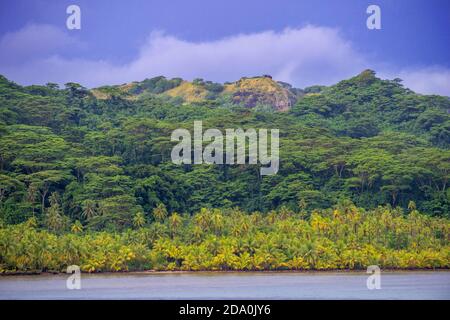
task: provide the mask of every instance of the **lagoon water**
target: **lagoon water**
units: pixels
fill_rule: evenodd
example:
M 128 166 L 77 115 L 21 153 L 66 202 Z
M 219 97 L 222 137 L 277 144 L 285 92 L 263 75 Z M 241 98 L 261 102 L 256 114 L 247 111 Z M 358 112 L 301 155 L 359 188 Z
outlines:
M 81 274 L 81 290 L 69 290 L 66 286 L 66 281 L 69 275 L 0 276 L 0 299 L 450 299 L 450 271 L 424 272 L 381 272 L 381 290 L 368 290 L 366 283 L 369 274 L 348 272 L 327 272 L 283 273 L 271 272 L 257 273 L 247 272 L 225 273 L 157 273 Z

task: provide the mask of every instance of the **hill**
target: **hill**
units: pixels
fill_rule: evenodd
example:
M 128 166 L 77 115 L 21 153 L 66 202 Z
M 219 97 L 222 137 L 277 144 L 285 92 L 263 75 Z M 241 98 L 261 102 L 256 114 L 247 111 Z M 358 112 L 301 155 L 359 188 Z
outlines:
M 291 85 L 273 80 L 269 75 L 249 78 L 247 77 L 242 78 L 235 82 L 222 84 L 200 79 L 195 79 L 191 82 L 179 78 L 167 79 L 161 76 L 139 82 L 135 82 L 116 86 L 108 86 L 92 89 L 91 91 L 97 99 L 108 99 L 114 96 L 129 100 L 133 100 L 150 94 L 162 96 L 167 96 L 180 99 L 183 103 L 200 103 L 210 101 L 215 101 L 221 104 L 226 104 L 239 105 L 248 108 L 254 108 L 256 107 L 270 109 L 277 111 L 287 111 L 294 105 L 298 98 L 303 92 L 299 89 L 295 89 Z
M 374 264 L 384 268 L 448 268 L 450 196 L 448 184 L 450 173 L 449 97 L 419 95 L 403 87 L 400 80 L 381 80 L 369 69 L 356 76 L 327 87 L 319 86 L 297 89 L 267 77 L 243 78 L 233 83 L 219 84 L 198 79 L 191 82 L 160 77 L 118 86 L 107 86 L 90 90 L 77 83 L 67 83 L 62 90 L 56 84 L 20 86 L 0 76 L 0 272 L 63 271 L 68 265 L 77 264 L 85 272 L 132 270 L 257 270 L 362 269 Z M 176 165 L 171 162 L 171 132 L 179 127 L 193 130 L 194 120 L 203 120 L 203 128 L 263 128 L 280 130 L 280 167 L 277 175 L 261 176 L 258 165 Z
M 369 69 L 356 76 L 328 87 L 316 86 L 300 90 L 274 80 L 267 76 L 241 79 L 233 83 L 219 84 L 198 79 L 191 82 L 160 77 L 118 86 L 108 86 L 89 90 L 77 83 L 68 83 L 63 90 L 53 83 L 43 86 L 21 86 L 0 77 L 0 129 L 1 219 L 9 223 L 18 223 L 37 213 L 43 220 L 51 202 L 50 195 L 59 195 L 64 216 L 87 221 L 83 214 L 92 204 L 94 212 L 109 212 L 89 222 L 92 228 L 123 227 L 130 224 L 136 212 L 144 212 L 148 217 L 153 208 L 162 202 L 170 211 L 195 212 L 203 207 L 218 208 L 240 207 L 246 211 L 268 211 L 283 207 L 298 210 L 303 207 L 308 211 L 332 206 L 346 200 L 367 209 L 383 205 L 406 207 L 411 203 L 430 215 L 448 216 L 450 204 L 449 180 L 450 102 L 448 97 L 419 95 L 402 86 L 400 80 L 381 80 Z M 260 179 L 256 166 L 175 166 L 170 162 L 171 132 L 177 128 L 192 128 L 193 120 L 202 120 L 205 128 L 279 128 L 281 141 L 280 152 L 281 166 L 277 175 Z

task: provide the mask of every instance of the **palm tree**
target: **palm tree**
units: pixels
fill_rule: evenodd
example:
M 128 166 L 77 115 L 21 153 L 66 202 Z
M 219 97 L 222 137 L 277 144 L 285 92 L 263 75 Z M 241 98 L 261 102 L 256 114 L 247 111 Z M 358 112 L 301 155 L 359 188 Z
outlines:
M 416 210 L 416 204 L 415 202 L 411 200 L 410 202 L 409 200 L 408 206 L 408 210 L 410 210 L 410 212 Z
M 245 233 L 246 233 L 250 230 L 250 226 L 251 227 L 247 217 L 244 217 L 241 221 L 241 230 Z
M 259 224 L 262 220 L 262 216 L 260 212 L 254 212 L 251 216 L 251 222 L 254 226 L 255 225 Z
M 82 206 L 82 217 L 83 217 L 88 220 L 97 215 L 97 205 L 95 201 L 91 200 L 84 200 Z
M 32 213 L 34 217 L 34 211 L 35 209 L 34 204 L 36 200 L 37 196 L 37 189 L 36 185 L 32 183 L 28 186 L 27 191 L 26 197 L 26 201 L 30 203 L 32 207 Z
M 279 211 L 279 215 L 278 215 L 280 219 L 280 220 L 284 220 L 288 218 L 288 217 L 292 215 L 292 212 L 289 210 L 284 206 L 282 206 Z
M 143 212 L 142 211 L 138 211 L 133 218 L 133 224 L 136 228 L 140 228 L 144 226 L 146 222 L 146 220 Z
M 81 233 L 83 231 L 83 227 L 79 220 L 76 220 L 74 224 L 71 227 L 71 231 L 74 233 Z
M 277 212 L 273 210 L 269 212 L 267 216 L 267 221 L 268 219 L 269 224 L 274 224 L 277 219 L 278 214 L 277 213 Z
M 316 265 L 317 257 L 317 247 L 315 243 L 309 241 L 304 245 L 303 249 L 302 247 L 304 253 L 302 258 L 307 262 L 310 267 L 310 268 L 314 269 Z
M 50 203 L 50 207 L 48 209 L 46 216 L 46 223 L 49 229 L 54 231 L 58 231 L 62 229 L 64 222 L 61 212 L 59 201 L 59 195 L 57 192 L 53 192 L 50 197 L 49 199 Z
M 217 235 L 218 234 L 219 234 L 222 229 L 224 224 L 223 221 L 223 217 L 220 211 L 216 209 L 212 215 L 211 220 L 212 226 Z
M 62 228 L 63 222 L 63 220 L 61 214 L 59 213 L 59 209 L 50 207 L 46 215 L 46 224 L 49 229 L 54 231 L 58 231 Z
M 299 202 L 298 203 L 299 211 L 299 215 L 301 219 L 306 219 L 307 217 L 307 204 L 304 198 L 301 198 Z
M 149 238 L 152 243 L 156 241 L 158 239 L 166 236 L 167 229 L 166 225 L 162 224 L 158 222 L 154 222 L 156 223 L 152 223 L 149 227 Z
M 239 270 L 249 270 L 253 269 L 252 258 L 248 252 L 245 252 L 239 256 L 238 260 L 235 264 L 235 267 Z
M 210 211 L 205 208 L 201 208 L 200 213 L 197 213 L 195 216 L 195 220 L 196 224 L 204 230 L 208 230 L 208 229 L 210 226 L 211 222 L 211 218 Z
M 197 241 L 201 240 L 203 233 L 203 229 L 200 227 L 196 225 L 195 225 L 192 230 L 192 235 L 193 239 L 197 240 Z
M 176 212 L 172 214 L 169 219 L 169 225 L 173 233 L 174 234 L 175 234 L 182 223 L 182 219 L 180 215 Z
M 30 218 L 25 222 L 25 225 L 29 228 L 36 228 L 38 223 L 37 224 L 37 220 L 35 216 L 34 216 Z
M 154 208 L 152 213 L 155 220 L 163 222 L 167 216 L 168 213 L 166 208 L 164 204 L 162 203 L 161 203 L 155 208 Z

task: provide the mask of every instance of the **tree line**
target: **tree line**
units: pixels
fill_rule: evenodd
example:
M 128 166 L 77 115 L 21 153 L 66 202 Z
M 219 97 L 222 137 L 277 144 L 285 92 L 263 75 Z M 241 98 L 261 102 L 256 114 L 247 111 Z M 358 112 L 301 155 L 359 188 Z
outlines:
M 203 209 L 193 215 L 173 213 L 169 215 L 165 207 L 161 204 L 152 211 L 154 222 L 148 223 L 143 215 L 133 218 L 133 227 L 123 232 L 96 232 L 85 230 L 80 223 L 74 223 L 68 232 L 57 233 L 39 228 L 35 217 L 20 224 L 0 227 L 0 273 L 23 272 L 63 272 L 70 265 L 79 265 L 83 272 L 155 270 L 255 270 L 311 270 L 364 269 L 371 265 L 378 265 L 382 268 L 397 269 L 424 268 L 450 268 L 449 223 L 448 219 L 427 216 L 419 213 L 411 202 L 408 216 L 398 208 L 382 207 L 369 211 L 347 204 L 328 210 L 313 211 L 309 216 L 305 211 L 295 212 L 283 208 L 278 211 L 245 213 L 238 209 Z

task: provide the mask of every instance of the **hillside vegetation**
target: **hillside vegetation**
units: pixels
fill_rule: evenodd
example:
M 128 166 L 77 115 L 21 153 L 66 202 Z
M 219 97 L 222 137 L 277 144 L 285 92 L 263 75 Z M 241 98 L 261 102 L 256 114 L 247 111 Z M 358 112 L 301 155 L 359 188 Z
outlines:
M 83 270 L 199 269 L 312 269 L 357 268 L 373 263 L 391 267 L 449 267 L 449 232 L 450 194 L 448 183 L 450 172 L 450 101 L 448 97 L 417 94 L 402 86 L 400 79 L 381 80 L 369 69 L 356 76 L 328 87 L 318 86 L 299 89 L 266 76 L 241 79 L 233 83 L 220 84 L 200 79 L 188 82 L 178 78 L 170 79 L 159 77 L 117 86 L 107 86 L 90 90 L 77 83 L 67 83 L 63 89 L 52 83 L 42 86 L 20 86 L 0 76 L 0 268 L 4 271 L 59 270 L 72 263 L 83 265 Z M 280 129 L 280 171 L 274 176 L 260 176 L 257 165 L 176 165 L 171 162 L 171 132 L 177 128 L 193 129 L 193 120 L 203 120 L 203 128 L 255 128 Z

